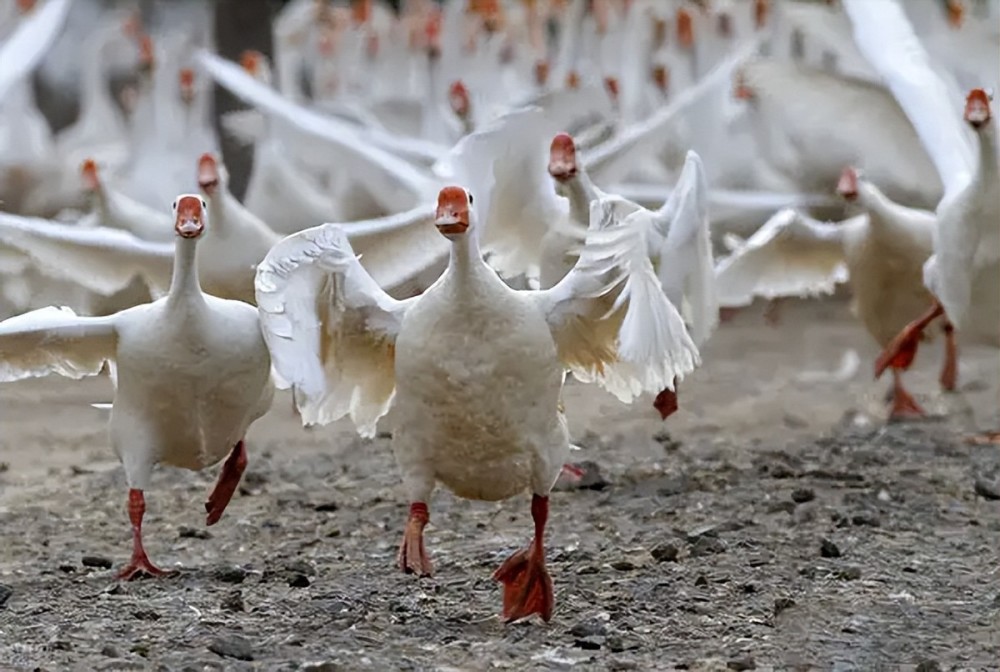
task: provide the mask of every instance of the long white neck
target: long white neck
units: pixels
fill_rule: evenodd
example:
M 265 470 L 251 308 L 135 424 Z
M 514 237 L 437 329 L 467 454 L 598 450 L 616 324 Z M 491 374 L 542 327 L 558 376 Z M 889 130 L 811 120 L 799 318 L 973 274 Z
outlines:
M 452 247 L 449 259 L 449 271 L 454 274 L 467 277 L 475 272 L 484 265 L 479 245 L 477 232 L 474 223 L 466 234 L 455 237 L 452 241 Z
M 574 177 L 566 182 L 560 184 L 559 193 L 567 197 L 570 203 L 571 215 L 574 220 L 582 226 L 587 227 L 589 223 L 590 202 L 599 198 L 600 194 L 584 169 L 580 168 Z
M 171 283 L 168 295 L 168 303 L 175 305 L 195 301 L 200 303 L 204 302 L 197 269 L 197 239 L 191 239 L 178 236 L 176 241 Z
M 976 133 L 978 141 L 978 177 L 981 183 L 995 187 L 998 177 L 998 157 L 995 125 L 992 119 Z

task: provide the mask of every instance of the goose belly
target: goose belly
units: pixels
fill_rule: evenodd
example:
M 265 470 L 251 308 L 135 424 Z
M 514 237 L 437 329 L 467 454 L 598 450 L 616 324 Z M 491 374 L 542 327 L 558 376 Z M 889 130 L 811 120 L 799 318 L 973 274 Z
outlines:
M 400 468 L 406 474 L 420 473 L 430 475 L 463 498 L 492 501 L 508 498 L 548 478 L 553 468 L 559 469 L 569 441 L 557 410 L 563 376 L 547 326 L 538 318 L 539 324 L 514 324 L 497 321 L 470 331 L 470 323 L 448 325 L 437 322 L 431 338 L 410 340 L 402 333 L 397 341 L 396 362 L 397 385 L 393 445 Z
M 885 346 L 911 321 L 917 318 L 929 308 L 933 299 L 924 286 L 922 275 L 922 261 L 898 253 L 868 237 L 847 246 L 847 257 L 856 312 L 858 317 L 879 345 Z

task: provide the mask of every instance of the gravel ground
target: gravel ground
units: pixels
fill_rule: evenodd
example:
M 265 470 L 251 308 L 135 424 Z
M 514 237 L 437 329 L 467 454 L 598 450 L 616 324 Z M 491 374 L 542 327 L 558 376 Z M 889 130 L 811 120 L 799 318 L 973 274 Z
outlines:
M 343 424 L 307 431 L 298 427 L 285 394 L 250 433 L 250 466 L 242 486 L 219 525 L 205 529 L 202 503 L 217 473 L 159 469 L 147 496 L 146 543 L 154 563 L 181 570 L 175 578 L 119 583 L 112 576 L 130 552 L 123 475 L 106 443 L 105 414 L 87 405 L 111 397 L 108 381 L 51 379 L 0 386 L 0 525 L 0 670 L 530 670 L 998 669 L 1000 640 L 1000 449 L 964 442 L 964 432 L 998 426 L 1000 363 L 991 351 L 963 350 L 960 393 L 942 396 L 936 387 L 940 343 L 926 345 L 907 382 L 934 417 L 922 422 L 884 425 L 884 383 L 869 380 L 873 347 L 840 301 L 808 304 L 787 303 L 778 329 L 765 327 L 759 310 L 745 311 L 721 329 L 704 353 L 706 366 L 681 385 L 682 410 L 664 425 L 645 401 L 627 409 L 597 389 L 571 384 L 565 397 L 575 437 L 584 450 L 573 459 L 596 462 L 601 474 L 586 488 L 564 488 L 553 495 L 547 550 L 557 595 L 554 620 L 505 625 L 499 620 L 500 590 L 490 572 L 532 532 L 527 495 L 498 505 L 460 501 L 440 489 L 433 500 L 427 541 L 437 575 L 421 580 L 397 572 L 393 559 L 407 513 L 388 440 L 358 441 Z M 804 370 L 833 370 L 845 349 L 857 349 L 862 368 L 847 380 L 804 380 Z

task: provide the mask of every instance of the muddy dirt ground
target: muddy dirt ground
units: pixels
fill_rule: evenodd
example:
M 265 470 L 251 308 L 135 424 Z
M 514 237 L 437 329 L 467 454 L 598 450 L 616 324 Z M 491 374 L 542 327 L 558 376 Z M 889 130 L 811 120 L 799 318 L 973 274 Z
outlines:
M 705 366 L 681 386 L 683 408 L 664 425 L 645 401 L 627 409 L 597 389 L 572 384 L 565 395 L 575 438 L 585 449 L 573 459 L 597 461 L 607 484 L 555 492 L 547 543 L 557 602 L 554 620 L 504 625 L 499 619 L 500 589 L 489 577 L 505 556 L 528 540 L 531 526 L 527 495 L 499 505 L 459 501 L 440 489 L 433 500 L 427 538 L 437 576 L 420 580 L 397 573 L 393 560 L 406 513 L 388 440 L 359 441 L 342 424 L 308 431 L 298 427 L 285 394 L 250 433 L 250 466 L 242 488 L 218 525 L 205 529 L 202 503 L 217 474 L 160 469 L 147 495 L 146 540 L 153 562 L 182 570 L 175 578 L 118 584 L 107 564 L 122 565 L 130 549 L 123 476 L 105 440 L 105 414 L 87 404 L 111 399 L 108 380 L 69 381 L 57 378 L 0 386 L 0 530 L 0 670 L 515 670 L 998 669 L 1000 662 L 1000 448 L 964 443 L 965 431 L 998 427 L 1000 361 L 994 351 L 963 349 L 960 393 L 945 396 L 936 391 L 941 339 L 924 347 L 907 382 L 928 411 L 947 417 L 888 426 L 883 422 L 886 381 L 872 382 L 869 367 L 875 349 L 839 301 L 785 305 L 779 329 L 764 327 L 760 308 L 742 313 L 720 330 L 704 352 Z M 847 380 L 802 378 L 803 372 L 833 372 L 851 347 L 861 356 L 861 368 Z

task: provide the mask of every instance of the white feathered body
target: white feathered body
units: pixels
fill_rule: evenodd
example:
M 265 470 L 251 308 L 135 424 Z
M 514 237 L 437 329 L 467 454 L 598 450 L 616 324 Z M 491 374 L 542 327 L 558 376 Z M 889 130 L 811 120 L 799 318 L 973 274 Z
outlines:
M 396 388 L 393 448 L 413 501 L 425 501 L 424 489 L 437 479 L 461 497 L 491 501 L 506 499 L 530 487 L 536 494 L 546 494 L 557 477 L 569 450 L 568 426 L 558 407 L 564 374 L 548 324 L 528 295 L 509 289 L 492 270 L 475 260 L 465 273 L 450 269 L 407 313 L 396 342 Z
M 117 314 L 115 323 L 118 339 L 116 359 L 117 389 L 110 421 L 111 442 L 131 479 L 145 480 L 156 462 L 196 470 L 218 463 L 245 434 L 250 424 L 268 411 L 274 391 L 270 381 L 270 358 L 261 333 L 256 309 L 244 303 L 204 295 L 204 302 L 196 298 L 173 302 L 167 298 Z M 129 485 L 143 489 L 149 484 L 135 481 Z

